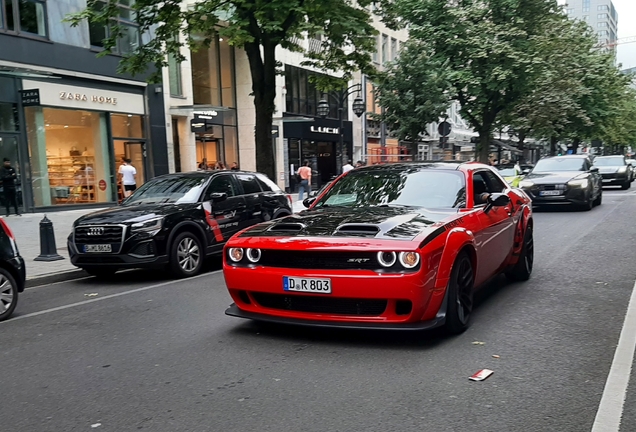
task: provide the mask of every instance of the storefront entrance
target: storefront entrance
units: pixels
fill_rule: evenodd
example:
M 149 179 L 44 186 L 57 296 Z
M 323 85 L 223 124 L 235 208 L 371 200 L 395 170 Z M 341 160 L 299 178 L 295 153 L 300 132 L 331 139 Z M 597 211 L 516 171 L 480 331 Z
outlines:
M 4 158 L 8 158 L 11 162 L 11 166 L 15 169 L 18 175 L 15 181 L 16 197 L 20 212 L 23 212 L 23 200 L 21 174 L 22 174 L 21 166 L 18 153 L 18 136 L 9 134 L 0 134 L 0 164 L 3 164 Z M 4 189 L 4 185 L 0 185 L 0 214 L 4 214 L 6 207 L 6 201 Z M 11 208 L 11 212 L 15 211 L 15 209 Z
M 321 142 L 314 144 L 316 147 L 316 159 L 318 172 L 320 179 L 320 186 L 330 181 L 335 176 L 338 174 L 337 169 L 337 157 L 335 149 L 337 143 L 327 142 Z

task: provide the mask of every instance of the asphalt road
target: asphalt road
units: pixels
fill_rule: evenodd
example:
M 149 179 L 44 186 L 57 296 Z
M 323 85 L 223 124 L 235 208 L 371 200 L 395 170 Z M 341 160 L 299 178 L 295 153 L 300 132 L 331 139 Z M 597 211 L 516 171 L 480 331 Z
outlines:
M 407 334 L 322 330 L 258 325 L 223 315 L 230 301 L 216 262 L 211 272 L 191 280 L 173 281 L 160 274 L 128 271 L 106 285 L 91 278 L 28 289 L 22 296 L 14 319 L 0 324 L 0 429 L 4 431 L 294 431 L 546 431 L 573 432 L 590 431 L 603 393 L 636 276 L 635 227 L 636 191 L 606 191 L 603 205 L 589 212 L 538 212 L 535 217 L 536 262 L 531 282 L 510 284 L 502 277 L 482 291 L 472 326 L 465 334 L 449 338 L 437 332 Z M 631 377 L 621 431 L 636 431 L 636 377 Z M 482 367 L 496 371 L 485 382 L 471 382 L 467 378 Z

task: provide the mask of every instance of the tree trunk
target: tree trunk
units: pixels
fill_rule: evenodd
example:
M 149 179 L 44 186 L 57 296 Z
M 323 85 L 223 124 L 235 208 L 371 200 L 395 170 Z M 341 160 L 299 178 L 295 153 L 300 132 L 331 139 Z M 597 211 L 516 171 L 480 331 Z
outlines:
M 255 114 L 255 138 L 256 170 L 265 174 L 273 181 L 277 180 L 272 132 L 273 114 L 275 110 L 276 84 L 276 74 L 275 45 L 263 39 L 263 54 L 261 58 L 261 47 L 255 43 L 246 44 L 245 49 L 249 61 L 252 80 L 252 90 L 254 98 Z
M 491 128 L 485 128 L 479 131 L 479 142 L 477 150 L 477 161 L 488 164 L 490 163 L 489 157 L 490 155 L 491 133 Z
M 558 140 L 559 139 L 555 136 L 552 136 L 550 140 L 550 156 L 555 156 L 556 154 L 556 148 Z
M 521 162 L 526 162 L 528 157 L 527 152 L 525 148 L 525 144 L 526 134 L 524 131 L 520 131 L 518 135 L 518 149 L 522 152 L 521 155 Z
M 573 142 L 572 146 L 573 154 L 577 154 L 577 152 L 581 142 L 581 139 L 577 137 L 576 137 Z

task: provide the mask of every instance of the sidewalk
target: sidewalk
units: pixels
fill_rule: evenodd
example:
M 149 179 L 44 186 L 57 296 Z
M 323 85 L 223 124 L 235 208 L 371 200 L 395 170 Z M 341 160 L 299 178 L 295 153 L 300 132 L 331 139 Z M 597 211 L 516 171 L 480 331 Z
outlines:
M 99 210 L 97 209 L 81 209 L 46 213 L 47 218 L 53 222 L 57 251 L 65 259 L 56 261 L 46 262 L 33 260 L 40 254 L 40 238 L 39 223 L 44 217 L 45 213 L 26 213 L 21 216 L 12 215 L 8 217 L 2 216 L 11 229 L 16 239 L 20 253 L 26 262 L 27 279 L 44 277 L 78 269 L 70 263 L 67 248 L 67 237 L 71 233 L 73 222 L 82 215 Z
M 39 223 L 44 217 L 45 213 L 26 213 L 21 216 L 12 215 L 8 217 L 2 216 L 15 235 L 19 250 L 26 263 L 27 279 L 46 277 L 79 269 L 70 263 L 67 248 L 67 237 L 71 233 L 73 221 L 83 215 L 100 209 L 80 209 L 46 213 L 47 218 L 52 221 L 55 234 L 57 252 L 65 259 L 56 261 L 46 262 L 34 260 L 40 253 Z M 293 211 L 296 213 L 305 209 L 302 203 L 298 201 L 298 194 L 292 194 L 293 204 Z

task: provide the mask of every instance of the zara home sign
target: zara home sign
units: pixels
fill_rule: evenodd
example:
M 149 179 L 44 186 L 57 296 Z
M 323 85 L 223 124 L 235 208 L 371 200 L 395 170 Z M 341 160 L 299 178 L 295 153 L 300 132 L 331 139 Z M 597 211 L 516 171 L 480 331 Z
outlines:
M 144 96 L 140 94 L 135 94 L 115 91 L 105 90 L 39 81 L 23 80 L 23 87 L 31 89 L 39 88 L 40 96 L 40 105 L 45 106 L 74 108 L 79 109 L 96 110 L 134 114 L 145 114 L 145 109 Z

